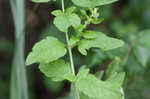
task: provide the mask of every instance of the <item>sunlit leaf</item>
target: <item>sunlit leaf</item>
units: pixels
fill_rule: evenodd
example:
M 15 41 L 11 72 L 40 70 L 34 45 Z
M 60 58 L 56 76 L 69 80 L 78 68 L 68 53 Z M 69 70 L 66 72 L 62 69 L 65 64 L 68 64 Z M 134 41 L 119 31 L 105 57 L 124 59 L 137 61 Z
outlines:
M 107 82 L 102 81 L 97 79 L 94 75 L 89 74 L 86 76 L 82 76 L 84 77 L 77 80 L 77 86 L 79 89 L 81 91 L 86 95 L 90 97 L 90 98 L 97 99 L 121 99 L 122 97 L 122 95 L 120 91 L 120 87 L 116 86 L 115 85 L 115 84 Z
M 55 81 L 61 81 L 67 79 L 73 81 L 75 79 L 73 75 L 70 74 L 72 74 L 71 71 L 70 64 L 69 63 L 65 63 L 65 61 L 63 60 L 56 60 L 56 61 L 46 64 L 40 64 L 39 68 L 41 72 L 42 72 L 48 77 L 54 78 L 52 79 Z
M 51 12 L 52 15 L 57 16 L 62 14 L 62 11 L 60 10 L 55 10 Z
M 81 22 L 80 18 L 78 17 L 79 16 L 74 13 L 70 14 L 61 13 L 63 14 L 60 14 L 57 16 L 56 17 L 54 20 L 54 23 L 59 30 L 63 32 L 66 32 L 70 26 L 73 26 L 75 28 L 79 26 Z
M 83 32 L 83 37 L 86 39 L 84 39 L 79 42 L 78 49 L 83 55 L 87 55 L 87 51 L 85 50 L 89 50 L 89 49 L 94 47 L 95 48 L 99 48 L 105 51 L 112 49 L 114 49 L 122 46 L 123 44 L 124 46 L 124 42 L 120 40 L 110 37 L 109 37 L 104 34 L 100 32 L 90 31 L 89 31 L 85 33 L 85 36 Z
M 80 39 L 74 36 L 71 37 L 69 42 L 71 47 L 74 47 L 77 43 L 78 41 L 79 43 Z
M 83 7 L 93 7 L 100 6 L 108 4 L 110 4 L 117 1 L 118 0 L 72 0 L 73 3 L 78 6 Z
M 42 40 L 34 45 L 33 50 L 32 48 L 32 52 L 30 52 L 26 60 L 26 65 L 29 65 L 35 63 L 48 63 L 58 59 L 66 54 L 67 51 L 64 44 L 62 43 L 57 39 L 53 37 L 47 37 L 47 38 Z

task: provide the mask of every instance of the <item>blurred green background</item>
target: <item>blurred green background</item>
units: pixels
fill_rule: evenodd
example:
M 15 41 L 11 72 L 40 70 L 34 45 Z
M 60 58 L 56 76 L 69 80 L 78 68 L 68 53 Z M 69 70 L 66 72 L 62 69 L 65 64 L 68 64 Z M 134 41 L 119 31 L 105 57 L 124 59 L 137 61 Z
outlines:
M 150 76 L 149 78 L 150 72 L 150 39 L 150 0 L 120 0 L 112 5 L 102 6 L 100 9 L 100 15 L 105 19 L 103 23 L 99 25 L 90 25 L 88 28 L 107 33 L 107 35 L 124 40 L 125 44 L 123 47 L 105 52 L 97 49 L 91 49 L 87 57 L 80 55 L 76 49 L 73 49 L 74 59 L 76 66 L 80 66 L 88 63 L 88 67 L 92 69 L 92 73 L 98 70 L 105 70 L 107 67 L 115 57 L 119 57 L 122 61 L 121 69 L 127 73 L 126 78 L 123 87 L 125 94 L 125 99 L 150 99 Z M 25 9 L 26 24 L 25 31 L 26 35 L 25 36 L 25 57 L 30 52 L 33 45 L 38 41 L 46 37 L 47 36 L 52 35 L 57 37 L 64 42 L 64 36 L 53 24 L 53 16 L 49 13 L 53 10 L 60 8 L 60 3 L 59 1 L 46 4 L 33 4 L 30 0 L 26 0 Z M 9 3 L 9 0 L 0 0 L 0 99 L 9 99 L 10 81 L 10 75 L 13 57 L 14 49 L 14 20 L 13 22 L 12 14 Z M 36 66 L 28 67 L 26 68 L 27 72 L 28 85 L 29 93 L 29 99 L 70 99 L 64 96 L 70 91 L 69 87 L 70 85 L 66 82 L 55 83 L 50 80 L 52 79 L 47 78 L 41 73 L 38 71 L 37 64 L 33 64 Z M 65 0 L 65 5 L 66 7 L 71 5 L 71 2 L 69 0 Z

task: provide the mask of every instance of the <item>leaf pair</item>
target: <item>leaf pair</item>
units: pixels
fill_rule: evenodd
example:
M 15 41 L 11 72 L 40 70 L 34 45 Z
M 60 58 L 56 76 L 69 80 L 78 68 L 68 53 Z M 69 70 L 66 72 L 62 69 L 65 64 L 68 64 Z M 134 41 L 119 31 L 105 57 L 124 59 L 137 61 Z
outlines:
M 59 58 L 63 57 L 66 53 L 67 52 L 64 44 L 62 43 L 57 39 L 53 37 L 47 37 L 46 39 L 39 41 L 41 42 L 36 43 L 32 50 L 28 56 L 26 60 L 26 65 L 30 65 L 34 63 L 40 63 L 39 69 L 48 77 L 54 78 L 52 79 L 55 81 L 61 81 L 66 79 L 72 81 L 74 81 L 74 76 L 71 71 L 71 70 L 70 66 L 71 67 L 69 63 L 65 63 L 65 61 L 60 59 Z
M 66 50 L 64 44 L 62 43 L 57 39 L 53 37 L 47 37 L 47 38 L 39 42 L 34 46 L 32 51 L 27 58 L 26 64 L 29 65 L 33 63 L 40 63 L 39 69 L 48 77 L 50 77 L 54 80 L 52 81 L 58 81 L 69 80 L 70 82 L 74 82 L 77 84 L 77 88 L 86 95 L 90 97 L 90 98 L 99 99 L 103 98 L 104 99 L 121 99 L 122 95 L 120 92 L 121 85 L 124 77 L 124 74 L 117 74 L 117 73 L 109 77 L 106 82 L 97 79 L 94 75 L 90 74 L 89 73 L 89 69 L 84 69 L 80 70 L 77 76 L 73 75 L 71 71 L 70 64 L 64 62 L 66 61 L 62 60 L 58 59 L 66 54 Z M 92 34 L 83 34 L 85 38 L 94 38 L 98 35 Z

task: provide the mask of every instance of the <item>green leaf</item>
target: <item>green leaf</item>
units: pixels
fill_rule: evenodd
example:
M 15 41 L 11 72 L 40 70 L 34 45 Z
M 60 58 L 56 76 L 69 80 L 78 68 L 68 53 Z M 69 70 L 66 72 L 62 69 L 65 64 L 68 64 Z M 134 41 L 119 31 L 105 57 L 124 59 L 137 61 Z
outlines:
M 72 14 L 76 9 L 76 7 L 74 6 L 72 6 L 66 9 L 66 14 Z
M 102 50 L 106 51 L 108 50 L 117 48 L 122 46 L 123 44 L 124 46 L 124 42 L 120 40 L 106 36 L 106 35 L 100 32 L 89 31 L 87 32 L 86 30 L 86 33 L 83 33 L 83 37 L 86 39 L 81 40 L 78 45 L 78 50 L 79 50 L 81 54 L 86 55 L 87 55 L 87 51 L 85 50 L 88 50 L 93 47 L 102 49 Z
M 109 65 L 106 71 L 106 76 L 109 77 L 110 76 L 119 70 L 120 63 L 121 61 L 119 57 L 115 57 L 115 58 Z
M 72 15 L 68 15 L 68 17 L 69 21 L 74 28 L 77 28 L 79 25 L 80 27 L 81 21 L 77 14 L 70 14 Z
M 77 75 L 77 79 L 85 78 L 88 74 L 89 73 L 89 69 L 81 69 Z
M 72 0 L 73 3 L 78 6 L 83 7 L 92 7 L 93 8 L 97 6 L 100 6 L 113 3 L 114 2 L 119 1 L 117 0 Z
M 57 18 L 54 19 L 54 23 L 59 30 L 63 32 L 67 32 L 67 30 L 70 26 L 74 26 L 72 27 L 77 28 L 81 23 L 81 21 L 79 17 L 77 17 L 79 16 L 74 13 L 70 14 L 61 13 L 63 14 L 61 14 L 55 17 Z
M 103 75 L 104 75 L 104 71 L 102 70 L 103 71 L 99 71 L 95 73 L 95 75 L 97 78 L 98 79 L 102 79 Z
M 92 31 L 84 31 L 86 32 L 82 33 L 82 36 L 87 39 L 93 39 L 97 38 L 98 34 L 97 36 L 97 33 L 95 33 Z
M 42 3 L 52 1 L 50 0 L 32 0 L 32 2 L 38 3 Z
M 113 82 L 111 83 L 115 84 L 115 86 L 121 87 L 124 81 L 125 75 L 125 73 L 124 72 L 118 73 L 116 72 L 111 75 L 110 76 L 106 81 L 109 82 Z
M 149 42 L 150 34 L 150 29 L 145 30 L 141 31 L 138 38 L 139 38 L 139 43 L 146 45 L 149 49 L 150 51 L 150 40 Z
M 69 73 L 65 75 L 65 79 L 69 80 L 71 82 L 75 82 L 76 81 L 76 77 L 72 72 L 70 73 Z
M 81 41 L 80 40 L 80 39 L 74 36 L 73 35 L 70 39 L 69 43 L 72 48 L 77 44 L 77 42 Z
M 70 23 L 67 15 L 63 13 L 55 17 L 54 22 L 54 23 L 59 30 L 63 32 L 67 32 L 67 30 L 71 25 L 71 23 Z
M 139 37 L 140 42 L 144 43 L 149 42 L 150 33 L 150 29 L 146 29 L 148 30 L 144 30 L 140 32 L 139 36 L 140 38 Z
M 92 99 L 87 96 L 83 94 L 81 94 L 80 97 L 80 99 Z
M 112 61 L 109 65 L 107 70 L 106 71 L 106 76 L 107 80 L 105 81 L 111 82 L 116 85 L 116 86 L 121 87 L 121 86 L 123 83 L 125 77 L 125 73 L 124 72 L 118 73 L 117 73 L 120 67 L 119 68 L 120 64 L 120 61 L 121 63 L 120 58 L 116 57 L 115 60 Z
M 96 19 L 95 17 L 93 20 L 92 18 L 92 23 L 95 24 L 99 24 L 104 21 L 104 18 L 98 18 Z
M 62 14 L 62 11 L 60 10 L 53 10 L 55 11 L 51 12 L 52 15 L 57 16 Z
M 53 81 L 61 81 L 67 79 L 73 81 L 74 77 L 71 75 L 71 71 L 70 64 L 69 63 L 65 63 L 65 61 L 63 60 L 56 60 L 56 61 L 46 64 L 40 64 L 39 68 L 41 72 L 42 72 L 48 77 L 54 78 L 53 79 Z
M 131 55 L 133 56 L 130 56 L 129 55 L 128 60 L 125 65 L 128 72 L 128 76 L 129 74 L 130 76 L 136 74 L 142 74 L 144 70 L 144 69 L 139 63 L 135 57 L 136 56 Z
M 84 92 L 83 93 L 91 98 L 96 99 L 121 99 L 122 97 L 122 95 L 120 91 L 120 87 L 119 87 L 112 83 L 102 81 L 97 79 L 94 75 L 88 74 L 87 76 L 82 78 L 78 79 L 76 84 L 80 91 Z
M 48 63 L 56 60 L 65 55 L 67 51 L 64 44 L 60 42 L 57 38 L 51 37 L 47 37 L 47 38 L 42 40 L 34 45 L 33 49 L 32 50 L 28 56 L 26 60 L 26 63 L 24 64 L 29 65 L 35 63 Z
M 81 35 L 81 32 L 86 28 L 85 25 L 80 24 L 79 26 L 75 28 L 75 32 L 77 35 Z
M 138 46 L 134 47 L 134 53 L 137 59 L 140 63 L 141 65 L 145 67 L 149 60 L 150 56 L 148 48 L 145 48 L 147 47 L 140 45 L 136 45 Z

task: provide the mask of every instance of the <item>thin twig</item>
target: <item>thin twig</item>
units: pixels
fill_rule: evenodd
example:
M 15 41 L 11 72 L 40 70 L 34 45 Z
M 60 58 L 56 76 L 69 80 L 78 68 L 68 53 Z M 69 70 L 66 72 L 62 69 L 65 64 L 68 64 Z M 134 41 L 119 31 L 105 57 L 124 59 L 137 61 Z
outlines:
M 126 63 L 131 52 L 135 45 L 136 45 L 136 41 L 134 41 L 128 49 L 128 50 L 123 60 L 124 63 Z

